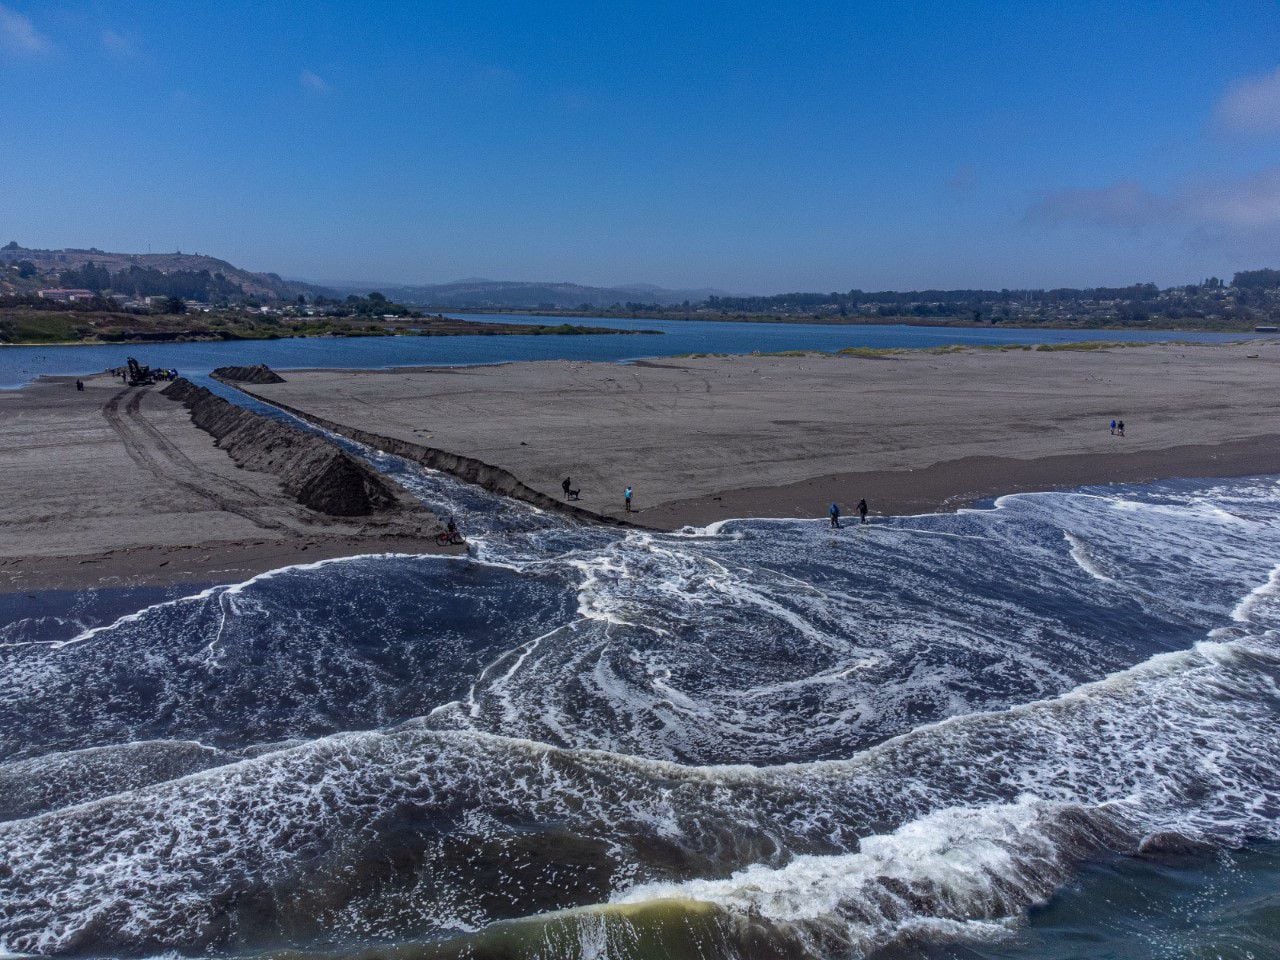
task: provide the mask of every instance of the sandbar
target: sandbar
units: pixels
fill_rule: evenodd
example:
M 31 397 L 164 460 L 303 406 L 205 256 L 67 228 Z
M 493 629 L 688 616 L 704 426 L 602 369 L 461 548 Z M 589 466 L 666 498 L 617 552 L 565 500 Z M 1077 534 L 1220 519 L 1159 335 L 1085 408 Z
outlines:
M 849 514 L 860 497 L 869 499 L 873 515 L 954 509 L 998 494 L 1179 477 L 1222 477 L 1280 473 L 1280 416 L 1274 400 L 1280 373 L 1280 342 L 1257 341 L 1232 345 L 1156 345 L 1097 349 L 906 351 L 867 355 L 737 356 L 658 359 L 630 364 L 546 361 L 464 368 L 288 371 L 284 383 L 246 387 L 255 395 L 364 438 L 395 440 L 399 450 L 442 451 L 508 472 L 533 491 L 562 503 L 561 481 L 569 476 L 582 498 L 573 504 L 602 519 L 667 530 L 737 517 L 823 516 L 833 500 Z M 623 489 L 633 487 L 635 512 L 624 513 Z M 1126 437 L 1111 435 L 1111 419 L 1125 420 Z

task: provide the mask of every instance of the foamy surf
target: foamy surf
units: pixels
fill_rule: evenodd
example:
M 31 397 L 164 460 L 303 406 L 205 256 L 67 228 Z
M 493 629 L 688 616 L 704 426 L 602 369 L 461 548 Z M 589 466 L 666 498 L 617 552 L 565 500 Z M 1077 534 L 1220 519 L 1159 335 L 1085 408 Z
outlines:
M 446 504 L 484 548 L 464 564 L 390 555 L 305 565 L 130 613 L 75 643 L 0 647 L 0 779 L 15 789 L 0 830 L 0 949 L 41 954 L 356 954 L 377 942 L 401 956 L 819 957 L 869 955 L 883 946 L 1016 939 L 1028 915 L 1099 859 L 1173 849 L 1227 851 L 1276 833 L 1280 779 L 1270 745 L 1280 741 L 1279 505 L 1272 482 L 1189 484 L 1000 498 L 994 508 L 881 522 L 869 536 L 841 536 L 809 521 L 732 521 L 681 536 L 582 529 L 381 456 L 427 501 Z

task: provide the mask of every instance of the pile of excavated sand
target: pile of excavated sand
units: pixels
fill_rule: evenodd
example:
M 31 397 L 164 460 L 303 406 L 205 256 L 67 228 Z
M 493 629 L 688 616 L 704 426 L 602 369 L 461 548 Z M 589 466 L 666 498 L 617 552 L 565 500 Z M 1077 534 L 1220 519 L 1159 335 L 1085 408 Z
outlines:
M 180 377 L 160 393 L 187 406 L 194 424 L 208 433 L 240 466 L 278 476 L 285 491 L 306 507 L 337 517 L 363 516 L 397 507 L 400 498 L 390 484 L 372 469 L 322 437 L 248 411 Z
M 215 379 L 234 383 L 265 384 L 282 383 L 286 380 L 264 364 L 257 364 L 249 366 L 226 366 L 215 369 L 212 374 Z

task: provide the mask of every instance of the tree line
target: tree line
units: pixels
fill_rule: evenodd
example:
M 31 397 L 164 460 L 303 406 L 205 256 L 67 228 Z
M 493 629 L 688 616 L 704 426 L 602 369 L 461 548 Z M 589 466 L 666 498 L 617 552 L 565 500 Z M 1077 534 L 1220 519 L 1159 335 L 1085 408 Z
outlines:
M 134 265 L 113 274 L 105 267 L 90 261 L 80 267 L 63 270 L 59 275 L 59 282 L 64 288 L 85 289 L 97 293 L 108 291 L 132 297 L 157 296 L 221 303 L 244 297 L 244 292 L 240 285 L 228 279 L 220 272 L 211 274 L 208 270 L 166 272 Z

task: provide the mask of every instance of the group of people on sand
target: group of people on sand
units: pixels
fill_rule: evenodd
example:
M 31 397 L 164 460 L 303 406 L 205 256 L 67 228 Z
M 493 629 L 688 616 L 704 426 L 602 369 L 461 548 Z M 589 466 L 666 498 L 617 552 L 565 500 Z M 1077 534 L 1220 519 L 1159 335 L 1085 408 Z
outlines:
M 566 501 L 575 501 L 580 499 L 581 488 L 572 488 L 572 481 L 570 476 L 566 476 L 561 483 L 562 491 Z M 627 485 L 623 493 L 624 505 L 624 509 L 627 514 L 633 512 L 633 489 L 631 485 Z
M 1110 429 L 1111 435 L 1123 437 L 1125 436 L 1125 425 L 1123 420 L 1112 419 L 1110 423 Z
M 833 501 L 830 505 L 828 512 L 832 529 L 841 529 L 841 523 L 840 522 L 841 512 L 839 504 Z M 869 508 L 866 499 L 864 498 L 859 500 L 856 508 L 860 518 L 860 524 L 867 524 Z
M 572 487 L 572 477 L 566 476 L 561 483 L 562 492 L 566 501 L 576 501 L 580 499 L 581 489 Z M 832 528 L 841 529 L 840 517 L 841 513 L 839 505 L 833 501 L 828 510 Z M 623 493 L 624 511 L 628 513 L 633 513 L 633 486 L 627 485 Z M 861 524 L 868 524 L 869 507 L 866 499 L 862 498 L 858 502 L 856 509 L 859 515 Z

